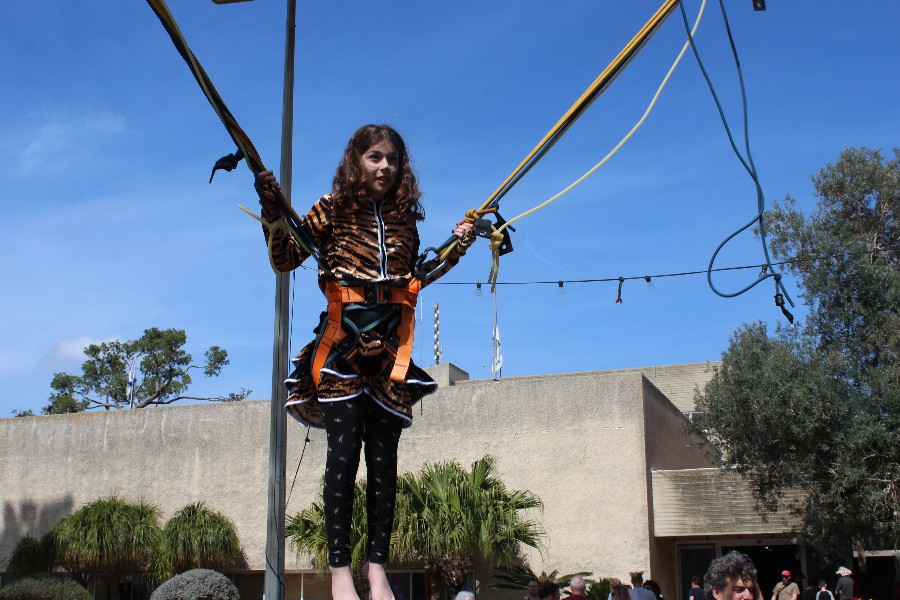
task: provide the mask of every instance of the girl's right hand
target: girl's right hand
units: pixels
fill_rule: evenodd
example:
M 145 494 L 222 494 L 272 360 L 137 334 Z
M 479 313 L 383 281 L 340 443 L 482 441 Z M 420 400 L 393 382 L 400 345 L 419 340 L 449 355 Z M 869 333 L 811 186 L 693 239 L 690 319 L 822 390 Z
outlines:
M 259 201 L 262 208 L 262 216 L 268 220 L 274 220 L 280 218 L 282 215 L 281 207 L 276 199 L 276 191 L 280 189 L 278 182 L 272 171 L 263 171 L 257 174 L 255 186 L 259 196 Z

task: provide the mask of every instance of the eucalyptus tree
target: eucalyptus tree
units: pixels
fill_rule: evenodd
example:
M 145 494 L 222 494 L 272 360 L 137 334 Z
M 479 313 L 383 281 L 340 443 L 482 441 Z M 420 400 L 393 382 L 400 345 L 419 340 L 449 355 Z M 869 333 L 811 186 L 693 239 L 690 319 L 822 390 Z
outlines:
M 775 255 L 785 261 L 798 282 L 810 312 L 804 324 L 796 329 L 779 327 L 772 336 L 761 322 L 740 327 L 734 334 L 717 372 L 697 400 L 697 410 L 704 415 L 693 426 L 708 435 L 710 455 L 723 466 L 736 469 L 750 480 L 762 511 L 773 510 L 789 488 L 801 489 L 805 494 L 791 506 L 800 519 L 797 535 L 827 554 L 846 559 L 853 550 L 897 548 L 900 543 L 900 386 L 900 149 L 887 159 L 877 150 L 850 148 L 812 177 L 817 206 L 809 215 L 801 211 L 791 196 L 776 204 L 765 220 Z
M 193 381 L 192 372 L 200 372 L 207 377 L 218 376 L 229 362 L 227 350 L 214 345 L 205 351 L 203 363 L 194 363 L 192 356 L 183 349 L 188 340 L 185 331 L 178 329 L 160 329 L 155 327 L 145 330 L 140 339 L 125 341 L 115 340 L 87 346 L 84 351 L 86 359 L 81 368 L 81 374 L 57 373 L 52 377 L 50 401 L 42 410 L 42 414 L 58 414 L 79 412 L 97 408 L 109 409 L 138 408 L 171 404 L 181 400 L 210 401 L 238 401 L 247 397 L 251 391 L 244 389 L 221 396 L 196 396 L 187 394 Z M 33 411 L 14 411 L 15 416 L 31 416 Z

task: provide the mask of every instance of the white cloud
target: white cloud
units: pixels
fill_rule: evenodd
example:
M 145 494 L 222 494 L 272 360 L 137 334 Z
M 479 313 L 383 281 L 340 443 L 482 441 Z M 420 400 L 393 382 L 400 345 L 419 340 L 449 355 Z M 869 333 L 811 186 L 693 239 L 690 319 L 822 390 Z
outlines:
M 75 362 L 80 363 L 85 360 L 84 351 L 88 345 L 101 343 L 111 341 L 116 338 L 112 338 L 105 340 L 99 340 L 86 336 L 82 336 L 77 338 L 70 338 L 59 340 L 55 345 L 52 351 L 47 354 L 39 363 L 43 366 L 47 366 L 59 364 L 61 362 Z
M 37 171 L 54 171 L 82 161 L 86 152 L 97 145 L 126 131 L 126 119 L 122 114 L 103 110 L 90 113 L 72 113 L 68 111 L 42 111 L 27 118 L 18 131 L 12 131 L 3 146 L 5 151 L 18 163 L 20 173 L 25 174 Z

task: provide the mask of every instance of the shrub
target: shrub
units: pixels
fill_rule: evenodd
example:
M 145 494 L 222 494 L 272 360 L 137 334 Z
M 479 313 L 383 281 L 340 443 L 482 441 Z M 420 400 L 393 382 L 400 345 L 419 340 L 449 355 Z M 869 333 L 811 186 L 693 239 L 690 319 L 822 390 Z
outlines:
M 26 535 L 21 538 L 9 559 L 5 575 L 13 579 L 17 579 L 37 573 L 46 573 L 53 570 L 54 562 L 54 543 L 53 532 L 49 532 L 39 539 Z
M 235 526 L 232 521 L 223 515 L 206 507 L 204 503 L 200 502 L 183 508 L 170 519 L 163 529 L 163 545 L 175 573 L 180 573 L 191 569 L 204 568 L 213 569 L 225 567 L 231 564 L 241 556 L 241 550 Z
M 241 600 L 238 590 L 223 574 L 207 569 L 194 569 L 171 578 L 158 587 L 151 596 L 151 600 Z
M 24 578 L 10 585 L 0 589 L 0 600 L 91 600 L 91 595 L 75 581 L 66 577 L 49 574 L 40 574 Z

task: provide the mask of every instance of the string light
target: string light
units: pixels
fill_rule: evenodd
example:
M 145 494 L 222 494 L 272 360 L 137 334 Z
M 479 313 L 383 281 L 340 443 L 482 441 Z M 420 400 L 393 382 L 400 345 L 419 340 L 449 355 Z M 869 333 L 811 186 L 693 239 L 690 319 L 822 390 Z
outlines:
M 565 294 L 564 283 L 600 283 L 615 282 L 619 283 L 616 303 L 622 303 L 621 294 L 622 286 L 625 281 L 643 279 L 646 283 L 649 289 L 654 289 L 653 278 L 663 278 L 705 274 L 719 272 L 752 269 L 760 269 L 761 276 L 766 274 L 768 270 L 778 266 L 809 263 L 829 259 L 849 259 L 855 257 L 872 255 L 873 250 L 851 253 L 840 255 L 820 255 L 760 265 L 748 265 L 663 274 L 607 278 L 582 279 L 547 281 L 498 281 L 495 285 L 519 286 L 556 284 L 561 294 Z M 785 297 L 778 288 L 782 276 L 776 273 L 772 276 L 776 281 L 775 303 L 790 323 L 792 327 L 796 326 L 794 318 L 785 305 Z M 876 247 L 874 251 L 885 253 L 890 250 L 900 249 L 900 244 L 883 247 Z M 472 282 L 439 282 L 432 285 L 472 285 Z M 476 282 L 476 294 L 481 296 L 481 282 Z
M 653 286 L 653 279 L 666 278 L 706 274 L 708 272 L 721 272 L 752 269 L 760 269 L 765 273 L 770 266 L 756 264 L 731 267 L 724 267 L 691 271 L 650 275 L 603 278 L 589 278 L 566 280 L 501 281 L 497 281 L 496 285 L 518 286 L 533 285 L 557 285 L 562 291 L 564 284 L 589 283 L 605 283 L 643 279 L 648 285 Z M 825 259 L 847 259 L 860 256 L 871 256 L 872 250 L 840 255 L 823 255 L 771 263 L 771 267 L 795 264 L 808 263 Z M 431 284 L 438 286 L 469 285 L 476 285 L 476 293 L 481 284 L 474 282 L 452 282 L 438 281 Z M 900 244 L 877 249 L 882 252 L 889 250 L 900 249 Z

